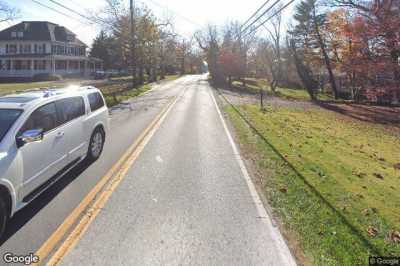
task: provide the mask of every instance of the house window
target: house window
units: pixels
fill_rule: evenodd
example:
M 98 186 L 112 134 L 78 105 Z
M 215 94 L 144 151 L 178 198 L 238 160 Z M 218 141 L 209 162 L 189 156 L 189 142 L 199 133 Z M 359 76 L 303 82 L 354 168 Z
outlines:
M 31 53 L 31 44 L 25 44 L 23 49 L 23 53 L 27 54 Z
M 18 36 L 19 38 L 23 38 L 24 35 L 23 32 L 18 32 Z
M 11 32 L 11 36 L 12 38 L 16 38 L 17 37 L 17 33 L 15 32 Z
M 6 52 L 9 54 L 13 54 L 17 53 L 17 45 L 13 44 L 9 44 L 7 49 L 7 45 L 6 47 L 7 52 L 6 50 Z
M 58 45 L 56 47 L 56 54 L 58 55 L 62 55 L 66 54 L 66 47 Z
M 66 65 L 67 67 L 66 61 L 56 61 L 56 66 L 54 67 L 58 70 L 66 70 Z
M 42 45 L 38 45 L 38 53 L 42 54 L 46 52 L 46 45 L 44 44 L 40 44 Z
M 18 60 L 14 61 L 15 66 L 15 70 L 30 70 L 31 68 L 31 61 L 29 60 Z
M 35 60 L 34 63 L 34 69 L 37 70 L 46 70 L 46 60 Z

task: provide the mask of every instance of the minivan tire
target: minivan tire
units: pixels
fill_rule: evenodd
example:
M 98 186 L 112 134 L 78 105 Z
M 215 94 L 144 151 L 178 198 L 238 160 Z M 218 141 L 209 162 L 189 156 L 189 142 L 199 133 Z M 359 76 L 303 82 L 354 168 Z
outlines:
M 7 209 L 7 206 L 5 201 L 1 196 L 0 198 L 0 238 L 1 240 L 3 236 L 5 231 L 9 216 Z
M 95 161 L 101 156 L 103 149 L 105 141 L 105 135 L 104 131 L 100 128 L 96 128 L 93 132 L 90 139 L 87 156 L 87 160 L 91 162 Z

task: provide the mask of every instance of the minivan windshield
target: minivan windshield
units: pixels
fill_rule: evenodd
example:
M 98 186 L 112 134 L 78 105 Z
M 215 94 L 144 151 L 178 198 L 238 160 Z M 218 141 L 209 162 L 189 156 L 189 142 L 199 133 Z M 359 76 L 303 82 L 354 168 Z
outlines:
M 11 127 L 21 114 L 22 112 L 22 110 L 14 109 L 0 109 L 0 142 L 1 142 L 3 138 Z

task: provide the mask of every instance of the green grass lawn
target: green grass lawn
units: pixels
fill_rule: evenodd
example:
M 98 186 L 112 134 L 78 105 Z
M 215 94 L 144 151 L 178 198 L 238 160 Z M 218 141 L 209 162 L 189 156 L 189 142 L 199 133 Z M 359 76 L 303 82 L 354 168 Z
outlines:
M 274 93 L 273 93 L 268 85 L 267 80 L 263 79 L 246 78 L 246 88 L 242 87 L 242 82 L 238 81 L 233 81 L 232 83 L 233 87 L 240 89 L 245 90 L 251 93 L 259 93 L 260 89 L 266 89 L 268 94 L 287 99 L 292 100 L 309 101 L 311 99 L 308 93 L 305 89 L 297 89 L 278 87 Z M 334 100 L 333 96 L 323 93 L 319 93 L 317 96 L 318 99 L 323 101 L 326 100 Z
M 396 235 L 400 229 L 400 170 L 396 170 L 394 166 L 400 162 L 400 139 L 380 126 L 350 119 L 326 110 L 314 108 L 309 110 L 286 108 L 272 109 L 262 112 L 254 104 L 237 107 L 264 138 L 257 136 L 245 123 L 232 107 L 225 107 L 244 151 L 255 163 L 256 170 L 262 177 L 264 191 L 275 212 L 281 219 L 287 231 L 297 240 L 307 259 L 314 265 L 366 265 L 369 254 L 394 255 L 400 256 L 400 238 L 396 243 Z
M 10 93 L 32 89 L 50 87 L 61 87 L 65 85 L 65 83 L 63 83 L 51 81 L 52 82 L 36 82 L 16 83 L 6 83 L 0 84 L 0 95 L 3 94 Z
M 147 84 L 141 86 L 135 89 L 126 90 L 122 93 L 115 96 L 116 97 L 112 96 L 110 92 L 114 90 L 118 90 L 130 82 L 131 77 L 121 77 L 112 80 L 117 81 L 121 83 L 109 85 L 105 84 L 105 85 L 98 84 L 97 86 L 102 90 L 105 95 L 106 101 L 109 107 L 113 106 L 121 102 L 130 98 L 135 97 L 151 89 L 151 85 Z M 50 87 L 57 88 L 66 86 L 69 83 L 74 81 L 68 80 L 63 81 L 39 82 L 13 83 L 6 83 L 0 84 L 0 95 L 17 92 L 21 92 L 27 90 L 39 88 L 43 88 Z M 164 81 L 171 81 L 176 79 L 180 77 L 179 75 L 167 75 Z
M 140 86 L 137 88 L 128 90 L 122 93 L 115 96 L 115 97 L 109 94 L 105 94 L 105 99 L 108 107 L 110 107 L 114 106 L 123 101 L 125 101 L 131 98 L 136 97 L 151 89 L 151 85 L 150 84 L 147 84 Z
M 10 83 L 0 83 L 0 95 L 17 92 L 34 89 L 52 87 L 57 88 L 66 86 L 67 84 L 76 82 L 76 80 L 64 80 L 63 81 L 59 81 L 37 82 L 32 82 Z M 131 80 L 131 75 L 126 77 L 112 78 L 111 80 L 115 81 L 128 82 Z M 170 81 L 174 80 L 180 77 L 178 76 L 180 75 L 167 75 L 165 79 L 165 80 Z

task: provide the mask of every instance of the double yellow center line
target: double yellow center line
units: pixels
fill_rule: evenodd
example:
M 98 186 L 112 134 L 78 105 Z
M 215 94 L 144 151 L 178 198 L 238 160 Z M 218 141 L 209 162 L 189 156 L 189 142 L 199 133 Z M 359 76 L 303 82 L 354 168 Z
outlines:
M 123 179 L 130 168 L 139 156 L 148 142 L 161 125 L 169 112 L 179 99 L 179 96 L 175 96 L 162 110 L 123 155 L 100 180 L 90 192 L 47 240 L 35 254 L 39 257 L 42 263 L 55 249 L 59 245 L 59 248 L 54 252 L 52 257 L 48 261 L 47 265 L 57 265 L 68 252 L 76 245 L 91 223 L 96 217 L 114 191 Z M 60 246 L 59 244 L 62 239 L 66 239 Z M 73 225 L 77 225 L 72 229 Z M 70 232 L 68 236 L 65 235 Z

